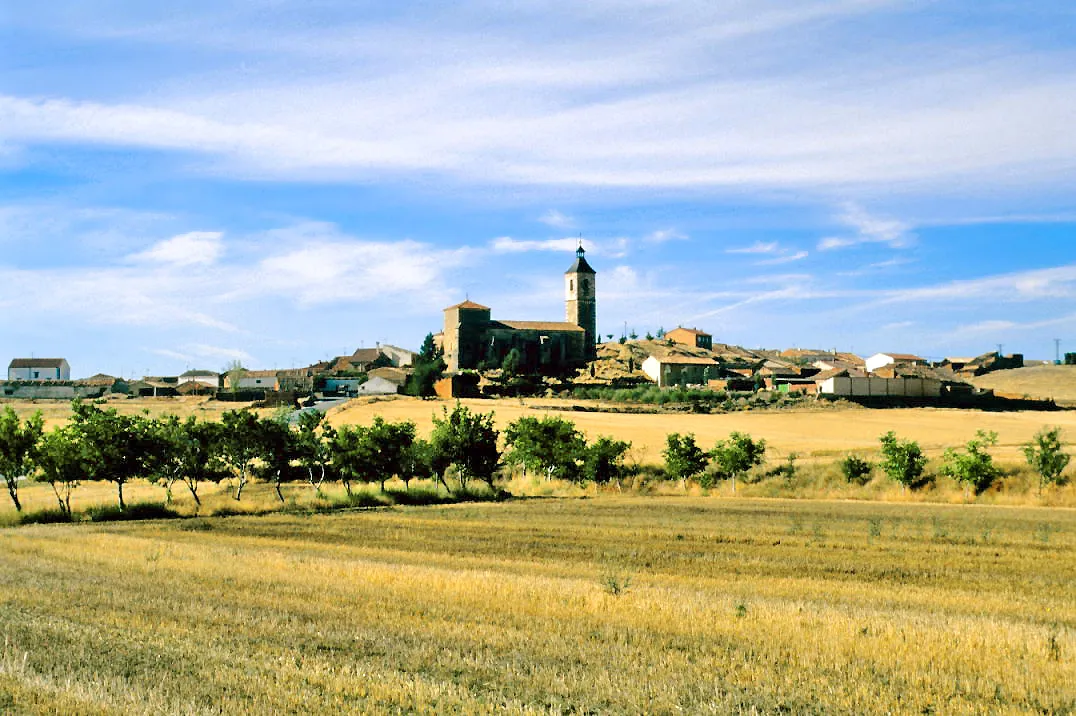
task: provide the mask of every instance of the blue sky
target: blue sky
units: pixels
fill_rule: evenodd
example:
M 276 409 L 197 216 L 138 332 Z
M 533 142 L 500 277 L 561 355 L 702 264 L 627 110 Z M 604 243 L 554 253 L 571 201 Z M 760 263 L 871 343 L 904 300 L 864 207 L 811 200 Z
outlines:
M 1000 345 L 1033 357 L 1053 357 L 1055 337 L 1076 351 L 1076 8 L 1071 2 L 824 0 L 379 3 L 336 0 L 160 3 L 55 0 L 48 3 L 4 3 L 0 22 L 0 354 L 68 357 L 74 374 L 173 374 L 189 367 L 218 369 L 234 358 L 256 368 L 292 367 L 381 342 L 416 348 L 426 333 L 441 328 L 441 308 L 469 296 L 508 319 L 559 319 L 563 314 L 562 276 L 580 234 L 598 274 L 600 332 L 698 326 L 722 341 L 753 347 L 819 347 L 869 353 L 893 349 L 934 356 L 979 354 Z

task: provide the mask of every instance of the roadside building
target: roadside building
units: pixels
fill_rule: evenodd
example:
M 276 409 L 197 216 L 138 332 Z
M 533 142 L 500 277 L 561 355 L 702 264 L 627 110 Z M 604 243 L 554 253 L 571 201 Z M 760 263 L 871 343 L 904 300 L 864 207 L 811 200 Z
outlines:
M 10 362 L 8 370 L 8 381 L 70 381 L 70 366 L 64 358 L 16 358 Z
M 256 389 L 275 391 L 279 390 L 279 381 L 276 370 L 245 370 L 237 373 L 233 383 L 233 375 L 225 375 L 224 388 L 241 390 Z
M 213 389 L 219 388 L 220 384 L 220 374 L 209 370 L 199 370 L 195 369 L 186 371 L 178 377 L 178 385 L 194 382 Z

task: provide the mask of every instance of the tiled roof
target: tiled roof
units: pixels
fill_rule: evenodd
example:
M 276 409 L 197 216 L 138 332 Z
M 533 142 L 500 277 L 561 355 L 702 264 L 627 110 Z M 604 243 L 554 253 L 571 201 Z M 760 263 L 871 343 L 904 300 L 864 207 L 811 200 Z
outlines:
M 511 328 L 519 330 L 552 331 L 550 332 L 584 332 L 583 328 L 575 324 L 566 322 L 530 321 L 509 321 L 498 321 L 495 323 Z
M 448 307 L 444 309 L 446 311 L 456 309 L 468 309 L 487 310 L 491 310 L 490 308 L 469 300 L 465 300 L 465 301 Z
M 365 363 L 374 361 L 381 355 L 381 351 L 377 348 L 360 348 L 353 353 L 351 357 L 354 360 L 361 363 Z

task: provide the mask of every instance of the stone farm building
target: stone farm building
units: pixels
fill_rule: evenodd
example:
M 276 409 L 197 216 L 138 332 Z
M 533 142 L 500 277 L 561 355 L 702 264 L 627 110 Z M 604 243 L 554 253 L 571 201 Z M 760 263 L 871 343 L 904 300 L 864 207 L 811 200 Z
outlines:
M 491 308 L 468 300 L 445 309 L 442 342 L 447 371 L 453 373 L 481 367 L 499 368 L 511 350 L 516 349 L 520 356 L 520 370 L 527 372 L 553 372 L 577 367 L 594 356 L 596 337 L 596 307 L 595 272 L 586 261 L 581 245 L 576 252 L 576 260 L 565 273 L 566 317 L 565 322 L 500 320 L 491 319 Z

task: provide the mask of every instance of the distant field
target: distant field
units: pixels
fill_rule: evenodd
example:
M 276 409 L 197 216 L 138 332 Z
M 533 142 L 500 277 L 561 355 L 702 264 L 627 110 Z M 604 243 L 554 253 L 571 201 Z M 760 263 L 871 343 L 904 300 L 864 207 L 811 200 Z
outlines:
M 114 408 L 122 414 L 141 414 L 146 412 L 155 417 L 166 414 L 174 414 L 184 418 L 192 414 L 207 420 L 218 420 L 221 414 L 226 411 L 248 406 L 248 403 L 234 403 L 215 401 L 203 396 L 185 396 L 168 398 L 115 398 L 107 401 L 105 408 Z M 71 417 L 70 402 L 46 400 L 37 401 L 19 400 L 0 400 L 0 411 L 9 406 L 22 416 L 28 416 L 40 410 L 46 420 L 46 429 L 64 424 Z
M 0 712 L 83 713 L 487 712 L 578 713 L 898 713 L 1069 712 L 1076 708 L 1076 511 L 1064 510 L 664 498 L 603 498 L 590 500 L 547 500 L 312 516 L 239 517 L 104 525 L 52 525 L 0 530 Z
M 993 372 L 976 378 L 972 382 L 978 387 L 1019 395 L 1076 403 L 1076 366 L 1055 366 L 1051 365 Z
M 948 409 L 840 410 L 831 409 L 774 411 L 767 410 L 715 415 L 675 414 L 641 414 L 541 411 L 543 407 L 567 405 L 566 401 L 530 399 L 498 400 L 463 400 L 474 411 L 495 412 L 497 423 L 501 428 L 522 415 L 556 415 L 572 421 L 591 438 L 604 434 L 632 441 L 640 462 L 660 462 L 666 434 L 673 432 L 694 432 L 700 444 L 707 449 L 733 431 L 744 431 L 767 440 L 779 456 L 794 452 L 804 458 L 817 457 L 827 460 L 851 450 L 877 451 L 878 437 L 889 430 L 919 441 L 931 456 L 941 455 L 945 448 L 965 443 L 980 428 L 999 432 L 1000 443 L 994 454 L 1005 460 L 1020 460 L 1019 447 L 1044 426 L 1061 425 L 1069 440 L 1076 441 L 1076 412 L 1028 412 L 994 413 Z M 391 420 L 413 419 L 423 435 L 431 429 L 433 414 L 452 404 L 447 401 L 425 401 L 404 397 L 387 400 L 355 401 L 329 414 L 334 424 L 369 423 L 376 414 Z

